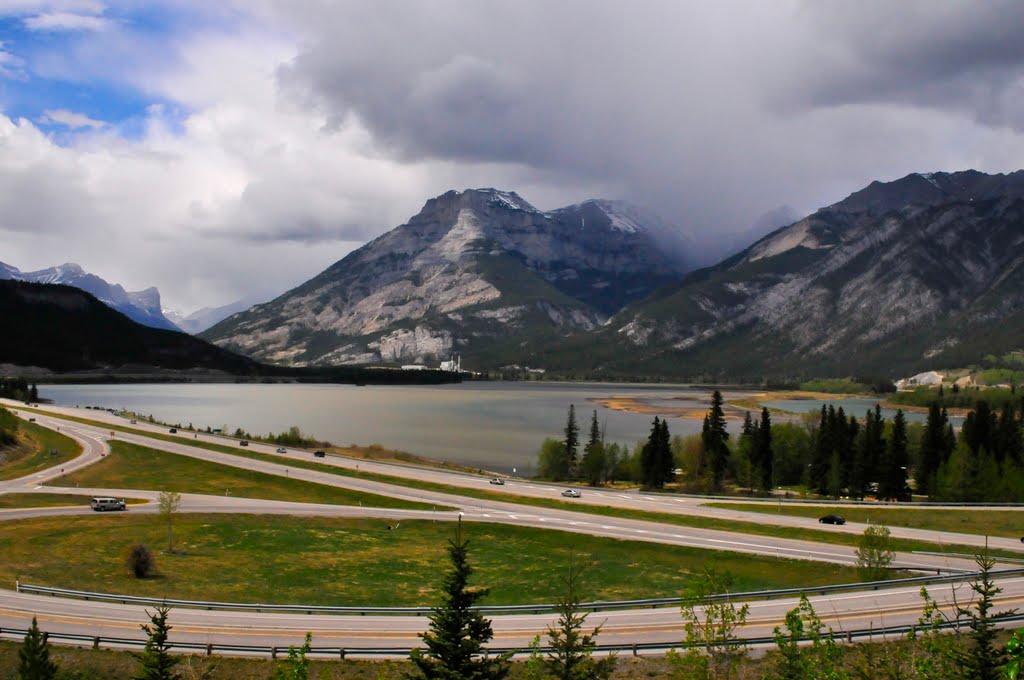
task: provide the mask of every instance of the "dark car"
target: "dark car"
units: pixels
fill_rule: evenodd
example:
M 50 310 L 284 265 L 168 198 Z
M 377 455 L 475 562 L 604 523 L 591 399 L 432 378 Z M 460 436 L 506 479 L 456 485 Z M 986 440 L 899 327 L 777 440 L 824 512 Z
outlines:
M 326 456 L 326 452 L 321 450 L 319 450 L 314 452 L 314 456 L 322 458 Z
M 175 428 L 170 428 L 169 431 L 169 433 L 177 433 L 177 429 Z
M 845 519 L 841 516 L 834 514 L 829 514 L 820 518 L 819 522 L 824 524 L 841 525 L 845 524 Z
M 239 443 L 240 446 L 247 447 L 249 444 L 250 443 L 246 440 L 240 440 Z

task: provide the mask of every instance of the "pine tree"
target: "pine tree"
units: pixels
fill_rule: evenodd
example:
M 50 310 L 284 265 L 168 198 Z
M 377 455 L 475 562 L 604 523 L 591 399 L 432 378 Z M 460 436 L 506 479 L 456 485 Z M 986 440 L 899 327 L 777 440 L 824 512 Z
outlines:
M 1014 614 L 1016 610 L 993 613 L 994 599 L 1002 590 L 992 581 L 991 573 L 996 561 L 986 554 L 975 557 L 979 570 L 976 580 L 971 583 L 971 588 L 978 596 L 973 609 L 959 608 L 957 613 L 958 617 L 965 617 L 971 630 L 969 642 L 966 649 L 959 651 L 957 660 L 963 677 L 973 680 L 997 680 L 1003 677 L 1002 668 L 1006 660 L 1005 648 L 997 646 L 996 639 L 998 632 L 993 620 Z
M 614 655 L 598 660 L 592 657 L 596 646 L 594 640 L 599 633 L 602 626 L 597 626 L 589 635 L 582 631 L 588 615 L 580 610 L 579 580 L 583 571 L 571 560 L 567 576 L 562 578 L 566 588 L 565 593 L 555 607 L 559 616 L 557 626 L 548 626 L 549 642 L 552 650 L 544 660 L 544 666 L 554 677 L 563 680 L 583 680 L 608 678 L 614 670 L 615 664 Z
M 469 588 L 468 582 L 473 570 L 468 561 L 468 540 L 463 538 L 461 520 L 453 539 L 449 540 L 448 551 L 452 569 L 444 576 L 441 602 L 431 613 L 429 631 L 419 634 L 428 649 L 425 653 L 419 649 L 413 650 L 410 659 L 417 671 L 410 678 L 449 680 L 500 680 L 508 675 L 510 653 L 492 657 L 484 656 L 483 645 L 494 637 L 490 621 L 472 607 L 490 591 L 486 588 Z
M 661 439 L 662 431 L 660 418 L 656 416 L 652 424 L 651 432 L 641 452 L 641 466 L 644 486 L 648 488 L 660 488 L 664 487 Z
M 671 482 L 675 479 L 675 465 L 674 458 L 671 447 L 671 436 L 668 427 L 667 419 L 662 420 L 658 438 L 658 448 L 659 474 L 662 485 Z
M 880 482 L 879 495 L 884 499 L 906 500 L 907 433 L 905 417 L 902 410 L 897 410 L 893 420 L 893 426 Z
M 605 451 L 595 409 L 593 413 L 588 443 L 585 445 L 582 466 L 584 474 L 590 484 L 595 486 L 603 482 L 605 470 Z
M 577 463 L 577 455 L 579 440 L 579 430 L 576 419 L 574 405 L 570 403 L 565 429 L 564 431 L 565 435 L 564 444 L 569 458 L 571 470 L 575 470 Z
M 19 662 L 17 680 L 50 680 L 56 677 L 58 665 L 50 659 L 48 643 L 44 634 L 39 629 L 35 615 L 30 627 L 18 652 Z
M 146 612 L 150 617 L 151 624 L 141 624 L 141 629 L 147 634 L 148 638 L 143 652 L 135 655 L 140 663 L 139 673 L 132 680 L 178 680 L 181 676 L 171 670 L 180 660 L 169 653 L 170 646 L 168 640 L 169 632 L 172 628 L 167 622 L 167 618 L 170 608 L 165 606 L 157 606 L 154 613 Z
M 772 488 L 774 461 L 774 452 L 772 442 L 771 419 L 767 408 L 763 406 L 762 410 L 760 424 L 756 426 L 754 438 L 754 458 L 758 475 L 757 483 L 761 489 L 770 492 Z
M 915 476 L 918 492 L 933 495 L 935 488 L 936 475 L 944 457 L 946 427 L 948 423 L 944 410 L 940 411 L 938 403 L 934 401 L 930 404 L 926 423 L 920 446 L 919 464 L 915 472 Z
M 729 450 L 727 442 L 729 436 L 726 430 L 726 423 L 722 407 L 723 399 L 720 391 L 715 390 L 712 396 L 711 407 L 704 421 L 702 433 L 702 441 L 708 466 L 710 470 L 714 488 L 720 488 L 729 464 Z
M 827 494 L 829 485 L 828 481 L 834 447 L 834 429 L 835 415 L 834 408 L 822 404 L 819 426 L 816 435 L 814 452 L 809 475 L 809 486 L 820 494 Z
M 1012 465 L 1019 465 L 1024 457 L 1024 442 L 1021 438 L 1021 429 L 1012 403 L 1008 402 L 1004 406 L 998 421 L 997 446 L 996 456 L 999 462 L 1009 461 Z

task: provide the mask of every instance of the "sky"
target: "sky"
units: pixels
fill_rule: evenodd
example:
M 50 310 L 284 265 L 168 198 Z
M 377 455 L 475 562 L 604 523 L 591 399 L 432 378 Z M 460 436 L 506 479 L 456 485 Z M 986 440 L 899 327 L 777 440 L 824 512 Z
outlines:
M 794 1 L 584 0 L 495 2 L 468 0 L 165 0 L 0 0 L 0 261 L 30 271 L 71 261 L 132 291 L 157 285 L 167 307 L 183 313 L 244 299 L 263 302 L 308 279 L 370 239 L 408 220 L 427 199 L 452 188 L 495 187 L 514 191 L 545 211 L 594 197 L 632 200 L 706 242 L 745 231 L 765 213 L 787 205 L 805 215 L 871 183 L 929 171 L 1013 172 L 1024 164 L 1024 4 L 1013 0 Z

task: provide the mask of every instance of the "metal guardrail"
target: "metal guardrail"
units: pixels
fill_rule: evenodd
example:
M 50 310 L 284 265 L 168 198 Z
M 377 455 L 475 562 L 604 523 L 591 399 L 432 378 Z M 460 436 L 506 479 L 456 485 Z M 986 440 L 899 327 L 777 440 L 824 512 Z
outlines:
M 288 646 L 263 646 L 216 643 L 180 642 L 169 642 L 168 647 L 171 651 L 196 652 L 209 656 L 217 652 L 256 656 L 269 656 L 273 659 L 287 652 Z M 343 660 L 349 656 L 372 657 L 391 657 L 408 656 L 413 648 L 394 647 L 310 647 L 309 657 L 331 657 Z M 95 636 L 80 634 L 43 632 L 44 637 L 49 640 L 89 645 L 93 648 L 143 647 L 146 643 L 144 639 Z M 834 640 L 853 644 L 854 640 L 881 638 L 897 635 L 903 636 L 920 628 L 914 624 L 844 631 L 833 631 Z M 643 652 L 663 652 L 674 649 L 686 649 L 687 645 L 681 643 L 651 642 L 653 643 L 597 644 L 595 650 L 604 653 L 631 652 L 634 657 Z M 523 655 L 535 652 L 547 653 L 554 650 L 548 645 L 535 648 L 509 647 L 487 647 L 485 653 L 511 653 Z M 728 641 L 729 645 L 754 647 L 775 644 L 775 637 L 763 636 L 754 638 L 744 638 Z M 996 625 L 1002 625 L 1024 622 L 1024 613 L 995 618 Z M 0 637 L 24 638 L 28 629 L 0 628 Z M 939 625 L 938 629 L 956 629 L 966 627 L 965 621 L 946 621 Z M 799 641 L 805 641 L 811 638 L 805 637 Z
M 433 607 L 355 607 L 320 605 L 265 604 L 257 603 L 230 603 L 130 596 L 38 586 L 16 582 L 17 592 L 125 604 L 152 606 L 161 605 L 211 610 L 302 613 L 312 614 L 387 615 L 423 616 L 432 613 Z M 914 577 L 902 579 L 774 590 L 716 594 L 704 598 L 704 602 L 757 600 L 813 594 L 820 595 L 861 590 L 875 590 L 908 586 L 962 582 L 978 576 L 976 572 L 960 572 L 944 575 Z M 580 603 L 579 608 L 584 611 L 653 608 L 681 605 L 684 600 L 678 597 Z M 537 614 L 555 612 L 557 605 L 549 603 L 535 604 L 480 606 L 473 609 L 490 614 L 533 613 Z M 992 577 L 1024 576 L 1024 568 L 990 571 Z

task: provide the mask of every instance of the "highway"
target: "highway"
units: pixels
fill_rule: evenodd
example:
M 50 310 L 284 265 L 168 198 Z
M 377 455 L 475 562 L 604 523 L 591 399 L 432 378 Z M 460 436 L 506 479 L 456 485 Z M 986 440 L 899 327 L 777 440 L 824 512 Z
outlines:
M 487 478 L 441 470 L 352 460 L 333 456 L 316 460 L 334 466 L 509 494 L 509 501 L 484 500 L 354 478 L 289 465 L 298 456 L 311 461 L 310 452 L 294 450 L 279 456 L 273 447 L 250 442 L 249 450 L 278 456 L 276 463 L 197 448 L 191 432 L 172 443 L 141 435 L 116 432 L 114 438 L 236 467 L 457 509 L 417 511 L 285 502 L 184 493 L 182 511 L 341 517 L 424 518 L 505 523 L 632 540 L 848 564 L 856 563 L 852 547 L 704 529 L 571 511 L 573 502 L 678 514 L 702 515 L 788 526 L 822 528 L 815 520 L 707 508 L 693 498 L 661 497 L 587 489 L 564 510 L 512 503 L 512 495 L 557 499 L 563 487 L 509 479 L 503 487 L 488 484 Z M 286 645 L 300 643 L 303 631 L 314 631 L 314 645 L 338 647 L 407 647 L 417 645 L 416 634 L 424 629 L 425 619 L 416 617 L 330 616 L 203 611 L 180 608 L 173 612 L 175 639 L 221 644 Z M 0 591 L 0 627 L 25 627 L 34 613 L 45 630 L 117 637 L 139 637 L 145 610 L 137 606 L 89 602 Z M 65 493 L 72 497 L 100 495 L 155 500 L 156 492 L 130 489 L 82 489 L 42 486 L 47 481 L 96 462 L 109 452 L 110 428 L 68 421 L 13 403 L 8 407 L 31 413 L 42 426 L 58 429 L 83 445 L 83 454 L 71 462 L 20 479 L 0 482 L 0 493 Z M 816 609 L 837 630 L 915 622 L 922 611 L 917 588 L 816 597 Z M 600 638 L 603 643 L 668 642 L 680 640 L 683 631 L 677 608 L 593 613 L 591 623 L 606 622 Z M 495 646 L 525 646 L 552 621 L 551 615 L 503 615 L 494 617 Z M 767 636 L 795 604 L 792 599 L 753 603 L 745 636 Z M 925 571 L 974 569 L 971 560 L 900 553 L 895 565 Z M 50 515 L 91 513 L 83 499 L 69 506 L 0 510 L 0 522 Z M 895 535 L 948 544 L 979 545 L 977 536 L 940 532 L 893 529 Z M 1004 580 L 1000 606 L 1013 606 L 1024 599 L 1024 578 Z M 44 406 L 45 410 L 126 425 L 126 420 L 101 412 Z M 947 600 L 967 598 L 968 587 L 939 586 L 931 590 Z M 991 539 L 990 546 L 1019 551 L 1022 544 L 1011 539 Z M 131 428 L 166 435 L 167 429 L 139 423 Z M 130 512 L 156 512 L 155 502 L 131 507 Z M 860 533 L 864 526 L 849 525 L 828 529 Z M 197 437 L 223 444 L 233 441 L 201 434 Z

